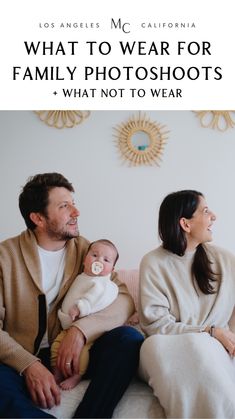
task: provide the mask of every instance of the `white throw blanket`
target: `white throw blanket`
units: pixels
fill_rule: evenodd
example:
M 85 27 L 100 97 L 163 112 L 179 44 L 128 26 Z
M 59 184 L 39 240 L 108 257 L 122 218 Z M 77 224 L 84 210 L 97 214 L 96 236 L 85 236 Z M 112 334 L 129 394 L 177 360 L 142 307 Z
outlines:
M 153 389 L 165 411 L 167 418 L 216 418 L 220 419 L 225 418 L 235 418 L 235 360 L 231 358 L 222 345 L 207 333 L 189 333 L 191 334 L 169 335 L 154 335 L 148 338 L 142 346 L 140 360 L 141 370 L 141 374 Z M 144 359 L 144 369 L 142 364 Z

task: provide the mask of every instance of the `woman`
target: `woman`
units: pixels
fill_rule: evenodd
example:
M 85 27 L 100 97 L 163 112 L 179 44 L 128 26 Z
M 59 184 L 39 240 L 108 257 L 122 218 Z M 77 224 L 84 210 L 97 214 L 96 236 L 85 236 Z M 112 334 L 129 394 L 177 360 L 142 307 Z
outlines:
M 162 202 L 159 214 L 159 234 L 163 244 L 143 257 L 140 268 L 140 319 L 142 327 L 148 337 L 142 347 L 140 361 L 142 375 L 152 388 L 164 409 L 167 417 L 176 418 L 235 418 L 235 335 L 229 328 L 228 323 L 233 311 L 235 299 L 235 256 L 227 251 L 207 243 L 212 240 L 212 225 L 216 218 L 213 212 L 209 210 L 204 197 L 199 191 L 185 190 L 170 194 Z

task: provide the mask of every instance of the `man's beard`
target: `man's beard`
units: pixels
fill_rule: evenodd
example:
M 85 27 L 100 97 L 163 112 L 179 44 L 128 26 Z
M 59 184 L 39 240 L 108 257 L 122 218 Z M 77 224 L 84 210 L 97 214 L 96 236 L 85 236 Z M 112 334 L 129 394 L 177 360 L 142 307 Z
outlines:
M 55 223 L 51 222 L 48 219 L 47 226 L 47 233 L 50 238 L 55 241 L 66 241 L 79 236 L 80 235 L 78 227 L 77 228 L 75 232 L 73 233 L 64 229 L 59 229 Z

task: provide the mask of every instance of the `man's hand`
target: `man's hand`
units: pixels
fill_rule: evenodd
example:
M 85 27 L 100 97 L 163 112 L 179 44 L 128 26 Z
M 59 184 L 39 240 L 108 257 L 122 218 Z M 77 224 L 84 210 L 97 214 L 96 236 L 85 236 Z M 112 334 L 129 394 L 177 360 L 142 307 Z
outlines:
M 61 343 L 58 351 L 57 362 L 57 366 L 62 373 L 66 378 L 74 374 L 74 373 L 79 374 L 79 362 L 80 354 L 83 348 L 85 341 L 84 335 L 82 333 L 77 327 L 73 326 L 67 330 L 66 336 L 64 338 Z
M 51 408 L 55 405 L 60 405 L 60 391 L 51 372 L 44 366 L 42 365 L 40 361 L 36 361 L 24 370 L 23 372 L 28 390 L 34 403 L 42 408 Z

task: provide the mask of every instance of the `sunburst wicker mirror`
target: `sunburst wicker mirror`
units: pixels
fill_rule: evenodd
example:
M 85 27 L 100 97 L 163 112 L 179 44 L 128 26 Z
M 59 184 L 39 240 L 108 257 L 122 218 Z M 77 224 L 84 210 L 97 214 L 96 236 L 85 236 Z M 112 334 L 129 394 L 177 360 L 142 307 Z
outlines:
M 151 121 L 145 114 L 138 113 L 138 114 L 131 117 L 125 122 L 114 128 L 115 130 L 116 143 L 121 157 L 132 166 L 145 165 L 159 165 L 162 159 L 161 159 L 166 141 L 169 132 L 166 127 L 156 122 Z

